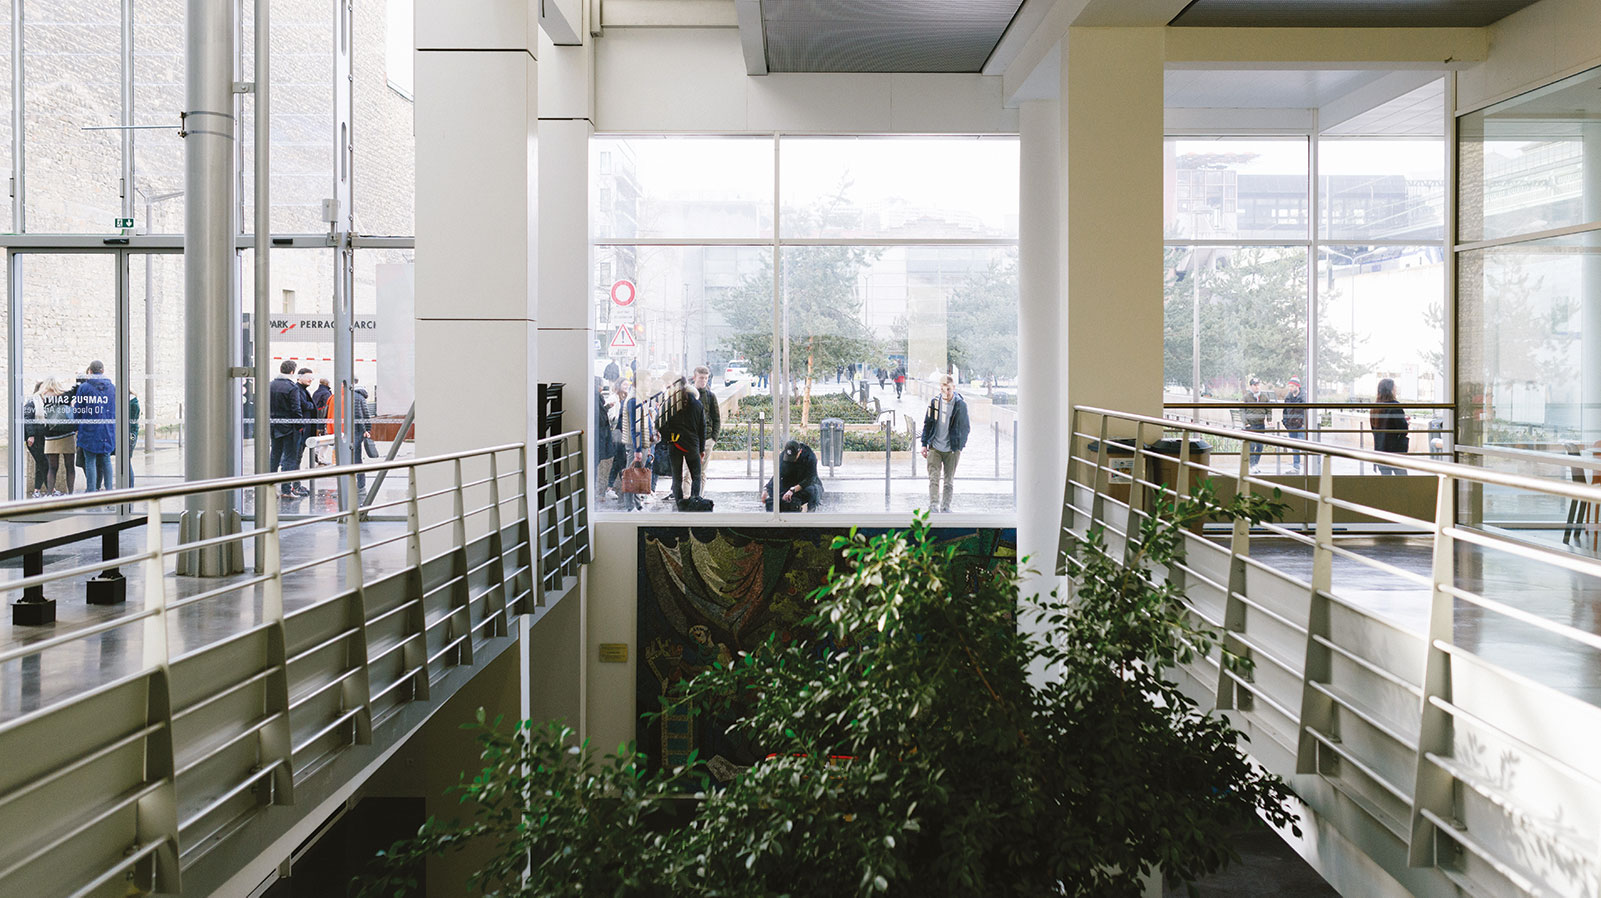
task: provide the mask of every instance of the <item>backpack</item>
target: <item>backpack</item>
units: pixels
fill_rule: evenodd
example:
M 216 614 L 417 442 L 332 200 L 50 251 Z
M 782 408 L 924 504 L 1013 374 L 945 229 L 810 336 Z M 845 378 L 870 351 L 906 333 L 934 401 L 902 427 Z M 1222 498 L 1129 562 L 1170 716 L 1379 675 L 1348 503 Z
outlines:
M 687 497 L 679 501 L 678 506 L 678 511 L 691 512 L 709 512 L 713 510 L 714 506 L 714 501 L 701 497 Z

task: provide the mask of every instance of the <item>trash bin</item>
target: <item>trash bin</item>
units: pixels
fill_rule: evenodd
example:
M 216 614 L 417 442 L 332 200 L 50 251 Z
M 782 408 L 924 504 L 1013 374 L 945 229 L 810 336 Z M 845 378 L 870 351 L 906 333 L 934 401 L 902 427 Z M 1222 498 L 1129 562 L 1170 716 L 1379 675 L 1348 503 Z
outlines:
M 1154 481 L 1176 491 L 1178 482 L 1179 460 L 1182 450 L 1182 440 L 1178 438 L 1164 438 L 1146 445 L 1148 451 L 1172 458 L 1148 458 L 1149 462 L 1154 462 Z M 1190 463 L 1204 465 L 1209 465 L 1212 448 L 1209 443 L 1198 438 L 1192 438 L 1189 442 Z M 1191 466 L 1189 482 L 1193 484 L 1199 478 L 1207 475 Z
M 843 459 L 843 445 L 844 423 L 842 419 L 832 417 L 823 419 L 820 425 L 820 463 L 831 468 L 842 465 Z
M 1107 441 L 1106 450 L 1106 466 L 1110 469 L 1101 482 L 1105 484 L 1106 495 L 1118 501 L 1127 502 L 1129 498 L 1135 452 L 1136 440 L 1132 438 L 1115 438 Z M 1087 461 L 1082 471 L 1087 483 L 1095 482 L 1096 473 L 1094 469 L 1101 449 L 1100 441 L 1090 441 L 1086 447 L 1084 457 Z
M 859 402 L 865 406 L 869 401 L 869 386 L 865 378 L 861 383 L 858 389 L 858 396 Z

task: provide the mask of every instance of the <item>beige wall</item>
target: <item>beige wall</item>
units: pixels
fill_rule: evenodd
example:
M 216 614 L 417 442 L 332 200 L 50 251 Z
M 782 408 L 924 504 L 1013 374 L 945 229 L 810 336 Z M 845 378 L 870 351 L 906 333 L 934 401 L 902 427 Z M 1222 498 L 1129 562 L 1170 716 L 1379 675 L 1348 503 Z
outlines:
M 1575 73 L 1601 65 L 1601 4 L 1593 0 L 1543 0 L 1489 27 L 1490 53 L 1485 61 L 1460 73 L 1457 82 L 1457 110 L 1462 114 L 1511 97 Z

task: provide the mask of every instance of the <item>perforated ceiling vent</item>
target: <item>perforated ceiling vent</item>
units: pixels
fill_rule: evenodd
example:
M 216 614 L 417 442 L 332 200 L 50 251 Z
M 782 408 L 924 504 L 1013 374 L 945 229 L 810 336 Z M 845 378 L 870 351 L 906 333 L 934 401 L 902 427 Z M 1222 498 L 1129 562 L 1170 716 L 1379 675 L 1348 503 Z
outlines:
M 978 72 L 1021 5 L 1022 0 L 761 0 L 762 22 L 769 72 Z

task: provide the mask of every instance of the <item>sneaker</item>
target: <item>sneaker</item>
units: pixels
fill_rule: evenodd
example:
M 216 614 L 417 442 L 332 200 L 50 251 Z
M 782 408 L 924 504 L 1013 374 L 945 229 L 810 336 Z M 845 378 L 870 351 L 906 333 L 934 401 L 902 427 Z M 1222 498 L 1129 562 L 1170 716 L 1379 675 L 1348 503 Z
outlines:
M 1259 465 L 1252 465 L 1249 470 L 1249 474 L 1256 475 L 1261 473 L 1261 469 Z

